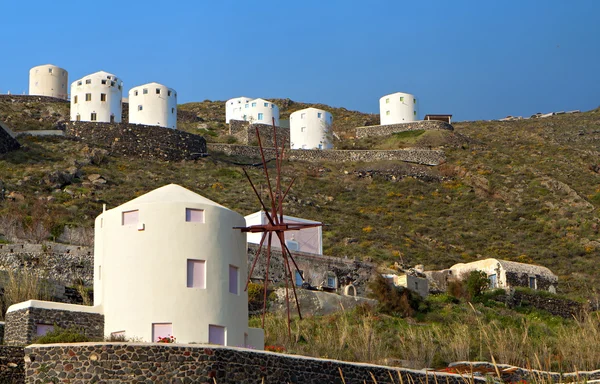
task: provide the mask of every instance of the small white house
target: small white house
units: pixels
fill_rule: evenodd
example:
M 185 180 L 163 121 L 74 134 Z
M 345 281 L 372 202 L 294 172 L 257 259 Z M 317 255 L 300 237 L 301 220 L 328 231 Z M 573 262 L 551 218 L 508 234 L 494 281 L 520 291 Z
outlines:
M 266 124 L 271 125 L 274 117 L 275 121 L 275 125 L 279 127 L 279 110 L 278 106 L 271 102 L 260 98 L 254 99 L 246 97 L 239 97 L 231 99 L 226 102 L 226 123 L 229 124 L 230 120 L 235 120 L 248 121 L 252 124 Z
M 321 255 L 323 254 L 322 241 L 322 226 L 311 227 L 295 231 L 289 231 L 285 232 L 285 241 L 288 248 L 292 252 L 296 251 Z M 252 214 L 245 216 L 246 226 L 267 224 L 268 220 L 264 211 L 259 211 Z M 320 224 L 320 222 L 284 215 L 284 223 Z M 248 233 L 247 239 L 248 243 L 259 244 L 263 233 Z M 278 249 L 282 249 L 277 239 L 272 241 L 272 247 Z
M 157 341 L 158 337 L 175 336 L 179 343 L 208 343 L 232 346 L 251 346 L 258 349 L 264 349 L 264 330 L 248 328 L 248 298 L 244 286 L 247 274 L 246 234 L 234 228 L 246 225 L 243 216 L 178 185 L 170 184 L 157 189 L 101 214 L 95 221 L 94 282 L 94 303 L 105 315 L 105 334 L 123 334 L 128 338 L 139 338 L 145 341 Z
M 291 149 L 333 149 L 333 144 L 331 138 L 332 133 L 331 128 L 333 121 L 332 113 L 319 109 L 311 107 L 294 112 L 290 115 L 290 145 Z
M 71 84 L 71 121 L 104 122 L 121 122 L 122 108 L 122 81 L 112 74 L 103 71 L 99 71 L 75 81 Z
M 381 97 L 379 101 L 380 109 L 380 125 L 386 125 L 397 124 L 413 122 L 418 120 L 418 109 L 417 98 L 411 94 L 399 92 Z
M 154 82 L 132 88 L 128 93 L 129 109 L 129 123 L 163 127 L 176 129 L 177 121 L 177 94 L 175 90 L 158 83 Z
M 51 64 L 47 64 L 34 67 L 29 71 L 29 95 L 36 95 L 53 97 L 68 100 L 68 72 L 64 69 Z

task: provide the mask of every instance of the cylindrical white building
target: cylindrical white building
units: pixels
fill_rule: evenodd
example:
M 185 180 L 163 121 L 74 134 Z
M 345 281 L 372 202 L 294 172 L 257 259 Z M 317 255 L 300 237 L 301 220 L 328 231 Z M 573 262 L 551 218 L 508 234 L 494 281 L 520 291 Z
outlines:
M 385 125 L 405 123 L 412 122 L 418 120 L 418 109 L 417 100 L 414 95 L 406 93 L 397 92 L 392 94 L 381 97 L 379 102 L 380 106 L 380 124 Z
M 122 81 L 112 74 L 103 71 L 99 71 L 75 81 L 71 84 L 71 121 L 106 122 L 121 122 L 122 116 Z
M 226 101 L 226 123 L 229 124 L 230 120 L 245 120 L 243 119 L 245 105 L 251 101 L 251 98 L 245 97 L 244 96 L 235 98 Z
M 262 329 L 248 328 L 247 294 L 244 290 L 247 274 L 246 234 L 233 227 L 245 227 L 245 221 L 243 216 L 178 185 L 170 184 L 150 192 L 113 209 L 103 212 L 95 221 L 94 284 L 94 304 L 100 307 L 105 317 L 105 334 L 124 335 L 128 338 L 138 338 L 144 341 L 157 341 L 158 337 L 175 337 L 179 343 L 208 343 L 232 346 L 251 346 L 258 349 L 264 349 L 264 335 Z
M 53 97 L 68 100 L 68 72 L 64 69 L 51 64 L 47 64 L 34 67 L 30 70 L 29 77 L 29 95 L 36 95 Z
M 177 94 L 174 89 L 165 86 L 154 82 L 132 88 L 129 92 L 129 123 L 134 124 L 141 124 L 176 129 L 177 121 Z
M 273 125 L 273 117 L 275 120 L 275 125 L 279 127 L 279 110 L 278 106 L 271 102 L 260 98 L 254 99 L 250 99 L 246 97 L 239 97 L 237 98 L 231 99 L 226 102 L 226 121 L 228 124 L 231 119 L 236 120 L 249 121 L 252 125 L 253 123 Z
M 332 128 L 333 118 L 330 112 L 311 107 L 294 112 L 290 116 L 290 149 L 333 149 L 331 126 Z

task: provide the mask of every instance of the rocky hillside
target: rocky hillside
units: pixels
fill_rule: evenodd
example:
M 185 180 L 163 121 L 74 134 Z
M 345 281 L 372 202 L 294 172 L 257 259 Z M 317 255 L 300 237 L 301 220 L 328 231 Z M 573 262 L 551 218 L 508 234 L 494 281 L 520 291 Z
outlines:
M 595 267 L 600 255 L 600 172 L 600 111 L 513 122 L 484 121 L 456 123 L 454 132 L 438 134 L 420 131 L 393 135 L 386 138 L 356 141 L 350 138 L 353 126 L 377 123 L 377 116 L 326 107 L 333 112 L 340 132 L 347 132 L 342 147 L 389 149 L 414 146 L 444 148 L 449 161 L 440 167 L 427 167 L 394 162 L 305 164 L 296 162 L 285 164 L 286 181 L 293 175 L 297 178 L 285 208 L 289 215 L 325 221 L 324 250 L 326 254 L 375 260 L 385 265 L 397 262 L 409 265 L 421 263 L 428 268 L 444 268 L 456 263 L 490 257 L 544 264 L 559 275 L 562 291 L 574 295 L 593 296 L 600 277 Z M 255 212 L 259 206 L 239 166 L 232 163 L 251 161 L 213 153 L 210 157 L 192 162 L 164 162 L 159 160 L 123 158 L 69 138 L 20 138 L 22 149 L 0 156 L 0 180 L 6 190 L 0 204 L 0 230 L 6 242 L 17 237 L 38 238 L 58 237 L 66 227 L 89 229 L 104 203 L 110 208 L 167 183 L 178 183 L 243 214 Z M 219 102 L 205 102 L 180 105 L 182 128 L 225 142 L 224 111 Z M 35 111 L 31 105 L 9 105 L 12 112 L 0 114 L 0 118 L 14 124 L 17 116 L 45 114 L 44 109 L 59 107 L 41 105 Z M 284 100 L 273 100 L 282 106 L 282 116 L 308 105 Z M 260 171 L 253 167 L 250 172 L 260 186 Z M 0 100 L 0 111 L 8 110 L 5 102 Z M 29 129 L 29 123 L 23 122 L 18 129 Z

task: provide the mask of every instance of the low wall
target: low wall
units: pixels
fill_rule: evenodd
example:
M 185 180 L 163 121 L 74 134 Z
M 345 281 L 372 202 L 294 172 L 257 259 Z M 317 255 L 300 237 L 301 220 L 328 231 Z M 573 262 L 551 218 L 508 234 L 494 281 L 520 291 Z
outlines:
M 421 130 L 448 130 L 453 131 L 454 129 L 452 125 L 445 122 L 437 121 L 419 121 L 415 122 L 398 124 L 384 125 L 361 127 L 356 127 L 356 137 L 360 138 L 382 136 L 387 136 L 399 132 Z
M 31 95 L 22 95 L 2 94 L 0 97 L 0 102 L 24 103 L 39 102 L 44 102 L 65 103 L 70 103 L 69 101 L 64 99 L 47 96 Z
M 258 145 L 258 140 L 256 134 L 256 128 L 258 128 L 262 144 L 265 147 L 275 147 L 274 143 L 273 126 L 269 124 L 256 124 L 250 125 L 248 121 L 230 120 L 230 134 L 237 138 L 238 142 L 245 145 Z M 278 146 L 280 148 L 283 140 L 285 140 L 286 148 L 290 148 L 290 132 L 289 128 L 276 127 L 276 131 Z
M 510 308 L 522 306 L 527 306 L 546 311 L 554 315 L 569 319 L 573 319 L 573 317 L 580 317 L 583 312 L 589 309 L 586 305 L 567 299 L 559 297 L 553 297 L 548 294 L 541 294 L 531 293 L 517 289 L 512 291 L 505 295 L 497 296 L 495 300 L 503 302 Z
M 400 161 L 433 166 L 440 165 L 446 161 L 445 153 L 440 150 L 414 149 L 405 149 L 401 150 L 289 150 L 285 152 L 285 158 L 289 160 L 297 161 L 320 162 L 324 161 L 335 162 L 362 162 L 385 161 Z M 242 156 L 256 158 L 260 157 L 260 147 L 209 143 L 207 148 L 211 151 L 221 152 L 231 156 Z M 275 157 L 275 150 L 271 148 L 265 148 L 265 156 L 270 159 Z
M 21 347 L 8 346 L 0 345 L 0 383 L 12 384 L 15 383 L 25 383 L 25 372 L 24 349 Z
M 30 344 L 37 335 L 37 324 L 56 325 L 62 328 L 78 327 L 84 330 L 86 335 L 92 338 L 97 338 L 102 339 L 104 335 L 104 317 L 102 314 L 91 312 L 92 307 L 82 308 L 84 306 L 66 305 L 57 303 L 32 301 L 17 304 L 17 306 L 27 306 L 21 309 L 13 310 L 13 306 L 5 316 L 5 344 L 14 346 Z M 45 304 L 52 308 L 40 308 L 40 303 Z M 70 308 L 70 310 L 60 309 L 55 309 L 61 307 L 66 308 Z
M 131 124 L 123 123 L 68 122 L 64 124 L 66 136 L 78 138 L 89 144 L 108 148 L 112 152 L 124 156 L 130 156 L 175 161 L 195 159 L 206 154 L 206 140 L 201 136 L 162 127 Z
M 0 121 L 0 154 L 6 153 L 20 148 L 20 144 L 19 144 L 11 130 Z
M 91 343 L 78 344 L 32 345 L 25 348 L 26 383 L 58 382 L 66 380 L 79 383 L 109 382 L 130 383 L 146 382 L 161 383 L 275 384 L 288 383 L 336 383 L 359 384 L 376 382 L 380 384 L 398 383 L 400 374 L 404 383 L 427 383 L 464 384 L 464 379 L 459 375 L 428 372 L 393 368 L 368 364 L 350 363 L 333 360 L 320 359 L 227 347 L 159 344 Z M 469 378 L 469 382 L 485 383 L 484 378 Z
M 357 295 L 364 295 L 370 278 L 375 269 L 375 265 L 373 264 L 361 261 L 299 252 L 293 252 L 294 259 L 303 273 L 305 280 L 313 286 L 319 286 L 330 272 L 336 276 L 338 284 L 338 292 L 342 292 L 341 288 L 347 285 L 351 284 L 355 286 Z M 283 260 L 279 249 L 271 249 L 271 261 L 269 269 L 270 282 L 276 283 L 285 281 Z M 266 269 L 266 253 L 264 245 L 259 259 L 251 276 L 253 280 L 264 280 Z M 248 264 L 249 272 L 258 250 L 258 245 L 254 244 L 248 244 Z M 295 270 L 294 266 L 290 265 L 293 275 Z

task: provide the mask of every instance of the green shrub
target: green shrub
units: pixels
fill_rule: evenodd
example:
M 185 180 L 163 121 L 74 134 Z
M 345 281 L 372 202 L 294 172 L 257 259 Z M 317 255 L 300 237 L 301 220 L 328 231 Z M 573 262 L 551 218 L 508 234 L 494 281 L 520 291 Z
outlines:
M 371 293 L 370 296 L 379 302 L 378 310 L 383 313 L 395 315 L 402 317 L 410 317 L 417 311 L 427 311 L 427 306 L 418 294 L 413 292 L 408 289 L 401 287 L 396 287 L 378 273 L 370 284 Z
M 55 325 L 53 329 L 44 335 L 34 340 L 34 343 L 41 344 L 68 343 L 73 343 L 95 341 L 86 335 L 83 329 L 75 327 L 63 328 L 59 327 Z
M 486 273 L 482 271 L 475 271 L 470 272 L 465 281 L 466 290 L 468 295 L 471 300 L 475 300 L 481 297 L 487 289 L 489 285 L 489 281 Z

